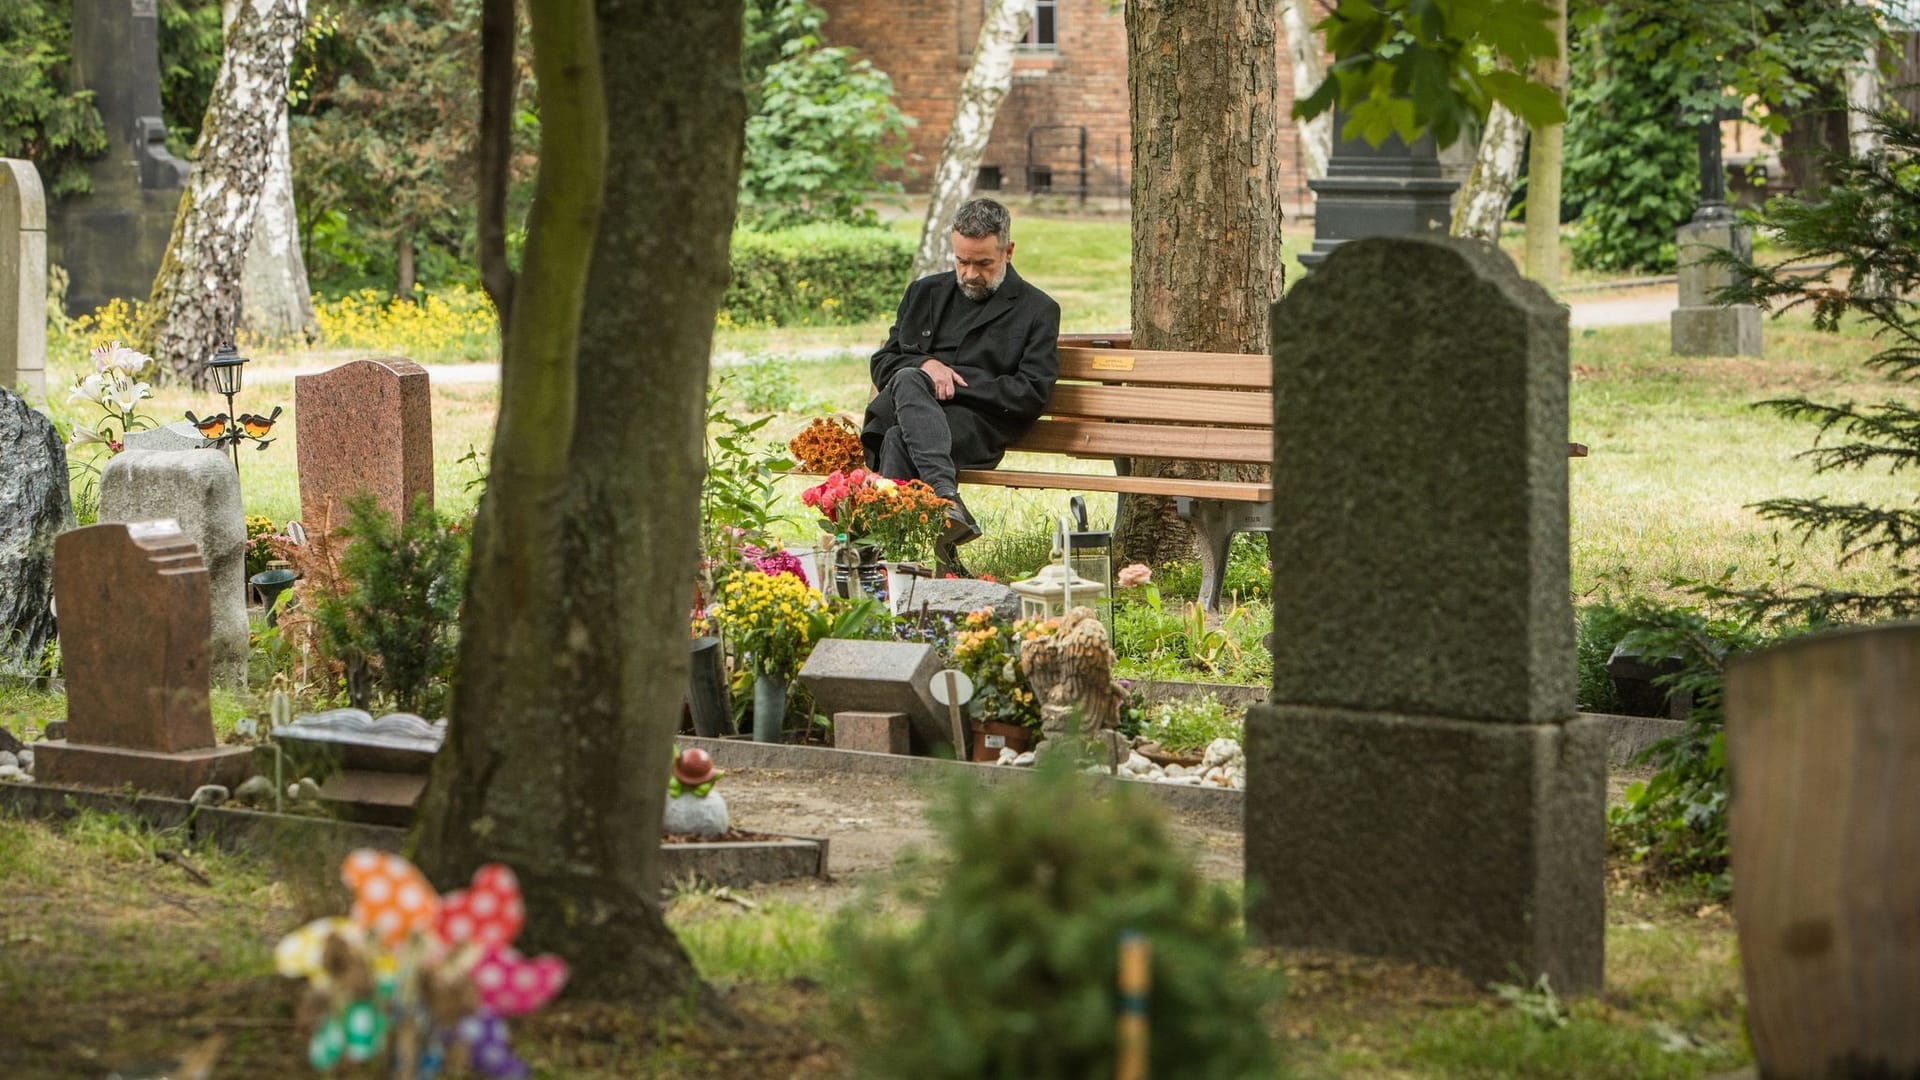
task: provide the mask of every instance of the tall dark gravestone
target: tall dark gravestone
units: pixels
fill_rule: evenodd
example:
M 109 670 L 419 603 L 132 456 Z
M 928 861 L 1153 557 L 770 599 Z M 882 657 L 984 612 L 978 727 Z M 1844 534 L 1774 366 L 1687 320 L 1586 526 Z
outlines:
M 1270 704 L 1248 714 L 1245 843 L 1249 934 L 1271 944 L 1324 948 L 1453 966 L 1479 979 L 1549 979 L 1559 991 L 1596 990 L 1602 982 L 1607 734 L 1598 719 L 1577 717 L 1574 623 L 1569 592 L 1567 312 L 1490 244 L 1437 237 L 1375 238 L 1343 244 L 1274 308 L 1274 689 Z
M 110 142 L 108 152 L 90 165 L 91 193 L 59 199 L 49 209 L 49 257 L 68 272 L 67 312 L 84 315 L 111 299 L 146 300 L 169 240 L 189 166 L 168 151 L 161 104 L 156 0 L 73 0 L 73 86 L 92 93 Z

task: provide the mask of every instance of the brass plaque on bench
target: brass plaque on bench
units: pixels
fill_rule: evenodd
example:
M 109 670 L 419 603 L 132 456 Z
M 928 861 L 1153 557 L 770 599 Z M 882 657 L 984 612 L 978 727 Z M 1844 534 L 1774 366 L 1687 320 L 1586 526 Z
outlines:
M 1092 370 L 1107 371 L 1119 371 L 1126 372 L 1134 370 L 1135 362 L 1133 355 L 1103 355 L 1094 357 L 1091 363 Z

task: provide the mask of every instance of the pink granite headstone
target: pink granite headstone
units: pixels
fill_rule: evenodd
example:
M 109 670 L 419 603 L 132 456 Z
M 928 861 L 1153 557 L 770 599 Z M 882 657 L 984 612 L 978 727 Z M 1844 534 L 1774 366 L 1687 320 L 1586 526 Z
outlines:
M 211 614 L 209 572 L 197 546 L 173 521 L 99 524 L 66 532 L 55 541 L 54 585 L 68 708 L 66 739 L 42 743 L 35 758 L 39 780 L 116 787 L 126 784 L 145 790 L 184 796 L 203 783 L 232 783 L 247 776 L 251 753 L 245 748 L 216 746 L 209 704 Z
M 295 377 L 295 417 L 298 427 L 298 466 L 303 522 L 310 530 L 344 525 L 346 513 L 341 503 L 361 491 L 371 491 L 378 505 L 400 519 L 423 492 L 432 502 L 434 483 L 430 383 L 425 369 L 407 359 L 385 358 L 350 361 L 324 372 Z

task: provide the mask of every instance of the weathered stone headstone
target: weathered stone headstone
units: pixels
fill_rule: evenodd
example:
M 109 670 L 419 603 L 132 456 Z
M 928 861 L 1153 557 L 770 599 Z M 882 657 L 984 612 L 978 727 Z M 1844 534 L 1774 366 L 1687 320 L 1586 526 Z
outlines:
M 953 746 L 945 709 L 933 700 L 929 687 L 932 675 L 942 667 L 937 649 L 923 644 L 829 638 L 818 643 L 799 672 L 800 681 L 810 690 L 818 710 L 831 716 L 844 712 L 879 713 L 906 712 L 911 722 L 911 748 L 917 754 L 930 754 L 937 747 Z
M 123 437 L 125 450 L 158 451 L 177 451 L 206 448 L 210 448 L 210 442 L 201 436 L 190 422 L 182 420 L 157 427 L 126 432 Z
M 100 522 L 130 522 L 169 519 L 197 545 L 210 578 L 209 617 L 212 679 L 224 686 L 246 686 L 247 677 L 248 634 L 245 561 L 246 529 L 238 475 L 227 455 L 196 450 L 176 451 L 127 450 L 113 457 L 102 472 L 100 487 Z
M 106 154 L 90 163 L 91 193 L 59 200 L 50 209 L 50 257 L 66 269 L 70 278 L 65 307 L 71 315 L 85 314 L 113 299 L 146 300 L 170 237 L 189 166 L 166 150 L 166 130 L 161 107 L 156 0 L 73 0 L 72 80 L 75 91 L 91 91 L 110 145 Z
M 184 797 L 206 783 L 233 786 L 248 775 L 251 755 L 247 747 L 216 747 L 209 705 L 209 576 L 195 543 L 171 521 L 101 524 L 69 531 L 56 541 L 55 582 L 68 704 L 65 738 L 38 744 L 37 778 L 45 782 L 134 788 Z
M 398 519 L 410 511 L 420 493 L 432 500 L 434 488 L 430 382 L 424 369 L 409 360 L 390 358 L 354 360 L 318 374 L 295 376 L 295 411 L 298 427 L 298 464 L 303 522 L 310 529 L 344 526 L 347 514 L 341 503 L 361 491 L 370 491 L 381 506 Z
M 45 646 L 55 637 L 55 624 L 49 605 L 53 595 L 53 559 L 55 538 L 75 523 L 68 491 L 68 471 L 64 448 L 50 421 L 10 390 L 0 386 L 0 672 L 32 673 Z
M 0 387 L 24 390 L 30 399 L 45 400 L 47 262 L 46 205 L 38 174 L 31 162 L 0 157 Z
M 916 619 L 924 610 L 930 618 L 958 618 L 980 608 L 991 608 L 997 617 L 1008 620 L 1017 618 L 1020 610 L 1019 595 L 1004 584 L 973 579 L 910 578 L 901 588 L 901 615 Z
M 1576 719 L 1573 623 L 1569 592 L 1567 314 L 1541 287 L 1521 279 L 1503 254 L 1485 243 L 1411 237 L 1367 239 L 1343 246 L 1273 310 L 1275 404 L 1274 695 L 1247 723 L 1246 864 L 1249 932 L 1268 943 L 1337 949 L 1456 966 L 1479 978 L 1532 980 L 1544 972 L 1562 992 L 1597 988 L 1603 972 L 1606 730 L 1599 720 Z
M 1706 261 L 1711 251 L 1730 251 L 1742 258 L 1752 258 L 1751 230 L 1728 220 L 1686 223 L 1677 229 L 1678 296 L 1679 305 L 1670 318 L 1671 352 L 1683 356 L 1762 356 L 1762 326 L 1760 310 L 1751 304 L 1715 305 L 1713 297 L 1717 290 L 1733 284 L 1733 269 Z

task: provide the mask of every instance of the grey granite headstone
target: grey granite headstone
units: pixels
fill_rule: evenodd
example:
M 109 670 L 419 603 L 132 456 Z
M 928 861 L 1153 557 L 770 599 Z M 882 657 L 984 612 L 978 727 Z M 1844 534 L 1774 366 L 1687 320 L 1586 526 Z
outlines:
M 176 451 L 207 448 L 212 445 L 208 440 L 199 435 L 193 424 L 183 420 L 153 428 L 126 432 L 123 440 L 125 449 L 147 451 Z
M 1677 356 L 1762 356 L 1762 327 L 1760 310 L 1751 304 L 1715 305 L 1713 298 L 1716 291 L 1732 284 L 1733 269 L 1708 262 L 1706 257 L 1715 250 L 1730 251 L 1741 258 L 1752 258 L 1751 229 L 1734 223 L 1685 223 L 1677 229 L 1678 306 L 1670 318 L 1671 350 Z
M 843 712 L 905 712 L 911 720 L 911 746 L 916 754 L 929 754 L 939 747 L 953 747 L 945 709 L 933 700 L 929 687 L 932 675 L 942 667 L 938 651 L 925 644 L 827 638 L 816 645 L 798 676 L 813 696 L 818 711 L 831 715 Z
M 92 192 L 59 200 L 50 209 L 49 249 L 52 260 L 65 268 L 71 277 L 65 305 L 70 315 L 86 314 L 114 298 L 146 300 L 171 234 L 189 165 L 168 152 L 162 111 L 156 0 L 73 0 L 72 89 L 91 92 L 109 141 L 109 151 L 89 164 Z
M 46 207 L 38 174 L 31 162 L 0 158 L 0 387 L 23 389 L 32 400 L 45 400 L 47 262 Z
M 76 524 L 68 490 L 68 470 L 64 448 L 50 421 L 10 390 L 0 385 L 0 672 L 32 673 L 41 653 L 56 633 L 50 605 L 53 595 L 53 556 L 56 536 Z
M 991 608 L 997 617 L 1008 620 L 1017 619 L 1020 609 L 1019 595 L 1004 584 L 973 579 L 909 578 L 901 587 L 902 594 L 901 616 L 911 618 L 918 617 L 924 609 L 929 616 L 958 618 L 980 608 Z
M 1275 689 L 1271 704 L 1249 715 L 1246 826 L 1249 931 L 1267 943 L 1330 948 L 1456 966 L 1476 977 L 1526 981 L 1544 972 L 1559 991 L 1597 989 L 1603 972 L 1606 732 L 1601 722 L 1576 718 L 1573 618 L 1569 599 L 1567 313 L 1490 245 L 1438 237 L 1373 238 L 1344 245 L 1274 309 L 1275 487 L 1274 586 Z
M 238 475 L 227 455 L 197 451 L 129 451 L 114 456 L 103 471 L 100 484 L 100 521 L 104 523 L 172 519 L 198 546 L 210 574 L 212 678 L 221 685 L 244 686 L 247 680 L 248 629 L 245 590 L 246 531 Z

